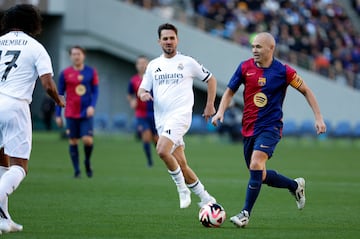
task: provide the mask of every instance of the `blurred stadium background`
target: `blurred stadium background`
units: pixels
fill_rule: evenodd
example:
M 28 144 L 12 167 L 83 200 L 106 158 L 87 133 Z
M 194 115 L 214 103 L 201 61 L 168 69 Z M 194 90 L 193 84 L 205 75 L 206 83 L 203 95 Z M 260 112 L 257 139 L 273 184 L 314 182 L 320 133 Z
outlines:
M 312 88 L 318 99 L 330 131 L 328 136 L 345 137 L 360 137 L 360 110 L 357 104 L 360 100 L 360 53 L 359 18 L 357 1 L 324 0 L 309 0 L 305 1 L 291 0 L 282 1 L 264 0 L 249 1 L 233 0 L 159 0 L 155 1 L 143 0 L 139 1 L 113 0 L 33 0 L 23 1 L 9 0 L 0 2 L 0 11 L 20 2 L 32 3 L 39 6 L 44 16 L 43 32 L 39 39 L 46 47 L 52 58 L 56 82 L 61 70 L 69 65 L 68 48 L 76 43 L 87 48 L 87 64 L 97 67 L 100 78 L 100 93 L 96 116 L 96 126 L 99 131 L 112 132 L 128 132 L 133 130 L 133 113 L 126 100 L 127 86 L 130 77 L 135 73 L 134 62 L 138 55 L 145 55 L 152 58 L 162 54 L 157 42 L 157 26 L 165 22 L 171 22 L 178 26 L 180 42 L 178 49 L 185 54 L 192 55 L 214 73 L 218 80 L 218 102 L 230 77 L 241 60 L 252 56 L 248 41 L 256 31 L 271 31 L 278 40 L 277 57 L 284 62 L 293 65 Z M 284 133 L 290 135 L 303 135 L 308 133 L 307 126 L 313 122 L 312 113 L 302 96 L 290 88 L 284 105 L 285 117 Z M 195 90 L 194 123 L 190 131 L 200 133 L 207 133 L 215 131 L 210 125 L 202 126 L 197 119 L 205 103 L 205 87 L 195 82 Z M 32 110 L 35 130 L 41 130 L 45 127 L 42 122 L 41 105 L 45 96 L 38 83 L 34 95 Z M 233 105 L 241 115 L 242 95 L 238 93 Z

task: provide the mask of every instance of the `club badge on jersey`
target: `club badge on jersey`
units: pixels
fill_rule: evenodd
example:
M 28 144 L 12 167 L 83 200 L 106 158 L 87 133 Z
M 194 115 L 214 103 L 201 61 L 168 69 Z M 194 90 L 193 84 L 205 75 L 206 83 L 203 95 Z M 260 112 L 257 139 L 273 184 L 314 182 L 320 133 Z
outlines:
M 265 86 L 266 84 L 266 78 L 264 77 L 259 77 L 258 80 L 258 85 L 261 86 Z

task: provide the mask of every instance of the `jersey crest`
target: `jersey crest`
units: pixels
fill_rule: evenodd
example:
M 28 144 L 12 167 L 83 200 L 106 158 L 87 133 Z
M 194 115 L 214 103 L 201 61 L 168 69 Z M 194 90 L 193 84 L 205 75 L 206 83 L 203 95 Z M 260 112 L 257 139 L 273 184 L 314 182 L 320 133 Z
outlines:
M 266 82 L 266 78 L 264 77 L 259 77 L 258 80 L 258 85 L 261 86 L 265 86 Z
M 180 62 L 177 68 L 179 70 L 183 70 L 184 69 L 184 65 L 181 63 Z

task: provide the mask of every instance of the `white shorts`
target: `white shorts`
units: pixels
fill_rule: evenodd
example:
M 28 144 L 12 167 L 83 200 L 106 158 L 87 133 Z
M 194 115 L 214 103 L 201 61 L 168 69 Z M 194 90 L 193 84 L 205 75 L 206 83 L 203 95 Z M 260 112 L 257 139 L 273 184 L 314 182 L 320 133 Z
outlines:
M 191 112 L 189 113 L 182 114 L 180 115 L 167 117 L 167 118 L 164 122 L 160 122 L 157 126 L 158 135 L 161 136 L 161 135 L 166 137 L 170 139 L 174 144 L 173 150 L 177 148 L 179 146 L 184 146 L 185 144 L 183 138 L 183 137 L 189 129 L 191 124 L 192 117 L 192 113 Z
M 7 156 L 25 159 L 29 159 L 31 151 L 32 143 L 32 125 L 29 104 L 25 101 L 20 100 L 13 98 L 0 94 L 0 148 L 4 147 L 4 151 Z

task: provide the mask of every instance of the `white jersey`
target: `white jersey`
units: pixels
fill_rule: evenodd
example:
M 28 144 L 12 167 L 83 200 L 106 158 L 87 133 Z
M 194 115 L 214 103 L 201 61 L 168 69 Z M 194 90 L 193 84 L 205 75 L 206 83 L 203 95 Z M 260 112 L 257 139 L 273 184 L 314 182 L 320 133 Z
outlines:
M 51 60 L 46 50 L 38 41 L 21 31 L 12 31 L 0 37 L 0 93 L 11 97 L 26 101 L 30 104 L 32 100 L 32 96 L 36 81 L 38 77 L 48 73 L 53 74 L 53 72 Z
M 183 55 L 181 53 L 177 53 L 173 58 L 166 58 L 162 55 L 149 62 L 140 87 L 148 91 L 153 91 L 154 105 L 154 114 L 157 127 L 174 114 L 182 114 L 191 113 L 194 103 L 193 84 L 193 80 L 197 79 L 207 83 L 212 74 L 192 57 Z

